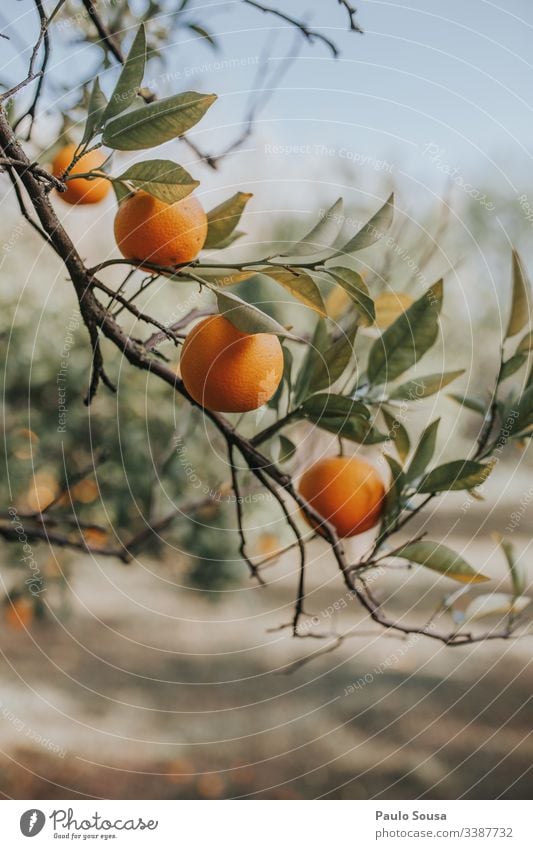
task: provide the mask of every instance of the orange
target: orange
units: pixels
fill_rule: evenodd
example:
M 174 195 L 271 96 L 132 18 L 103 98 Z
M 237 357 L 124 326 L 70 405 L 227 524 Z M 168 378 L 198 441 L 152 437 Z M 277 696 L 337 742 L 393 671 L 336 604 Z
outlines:
M 28 599 L 18 596 L 8 601 L 4 611 L 5 619 L 8 625 L 16 629 L 25 629 L 30 625 L 33 619 L 34 611 L 32 603 Z
M 245 412 L 259 408 L 273 396 L 281 380 L 283 372 L 283 352 L 277 336 L 265 333 L 247 334 L 240 331 L 222 315 L 213 315 L 199 322 L 188 335 L 184 344 L 180 362 L 182 378 L 186 389 L 195 401 L 210 410 L 221 412 Z
M 144 261 L 163 266 L 171 266 L 191 262 L 198 254 L 204 245 L 207 235 L 207 216 L 197 197 L 189 196 L 173 204 L 168 204 L 143 191 L 137 191 L 122 201 L 116 216 L 114 226 L 115 237 L 119 248 L 124 257 L 139 262 Z
M 93 204 L 102 201 L 108 193 L 110 186 L 109 181 L 101 176 L 91 179 L 83 178 L 68 180 L 66 192 L 60 193 L 60 197 L 69 204 Z M 100 169 L 107 157 L 101 150 L 93 150 L 83 155 L 69 172 L 69 176 L 80 173 L 86 173 Z M 68 168 L 76 152 L 77 145 L 69 144 L 62 148 L 53 160 L 52 169 L 53 175 L 60 179 Z
M 329 457 L 318 461 L 305 471 L 299 483 L 299 490 L 304 499 L 327 521 L 332 524 L 341 538 L 353 536 L 372 528 L 378 521 L 384 504 L 385 490 L 382 480 L 374 467 L 364 460 L 354 457 Z

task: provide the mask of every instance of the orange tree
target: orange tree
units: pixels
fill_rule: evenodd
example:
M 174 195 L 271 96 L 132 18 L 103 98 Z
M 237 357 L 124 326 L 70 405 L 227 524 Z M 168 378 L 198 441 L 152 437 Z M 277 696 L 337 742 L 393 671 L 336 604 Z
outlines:
M 395 632 L 423 634 L 452 646 L 513 635 L 522 624 L 521 614 L 528 603 L 509 543 L 501 541 L 512 581 L 511 593 L 476 596 L 464 627 L 440 628 L 434 623 L 453 608 L 453 595 L 428 622 L 393 621 L 378 599 L 370 576 L 388 566 L 424 566 L 468 586 L 488 580 L 482 573 L 446 545 L 423 534 L 408 536 L 408 525 L 439 493 L 468 490 L 475 497 L 509 440 L 525 441 L 533 434 L 533 372 L 509 389 L 508 378 L 525 372 L 533 345 L 529 284 L 517 253 L 513 255 L 513 296 L 498 371 L 489 398 L 453 397 L 479 417 L 479 434 L 470 455 L 441 465 L 433 463 L 439 420 L 431 421 L 415 439 L 402 422 L 401 409 L 442 390 L 462 371 L 413 376 L 413 370 L 437 341 L 445 286 L 440 279 L 411 303 L 400 292 L 393 317 L 386 297 L 378 306 L 377 324 L 382 331 L 360 346 L 360 339 L 376 322 L 376 303 L 362 276 L 351 267 L 349 258 L 380 240 L 389 230 L 395 209 L 392 195 L 348 238 L 340 236 L 345 220 L 339 198 L 302 237 L 249 261 L 212 260 L 243 234 L 237 229 L 251 195 L 242 190 L 206 213 L 193 193 L 199 183 L 179 163 L 159 158 L 141 158 L 118 174 L 113 163 L 114 152 L 151 150 L 172 139 L 184 139 L 216 101 L 215 95 L 186 91 L 158 100 L 143 85 L 147 55 L 145 25 L 139 25 L 127 55 L 91 1 L 84 4 L 106 57 L 123 65 L 114 90 L 104 94 L 98 75 L 72 108 L 84 121 L 66 121 L 55 149 L 42 155 L 55 160 L 50 172 L 29 155 L 32 129 L 47 70 L 52 25 L 65 4 L 61 2 L 49 13 L 35 0 L 40 27 L 26 77 L 0 94 L 0 161 L 25 218 L 65 265 L 90 342 L 91 370 L 85 402 L 90 406 L 101 386 L 116 391 L 103 356 L 102 340 L 110 343 L 132 368 L 148 372 L 218 433 L 225 443 L 238 525 L 239 551 L 254 580 L 264 583 L 264 568 L 277 554 L 257 559 L 249 554 L 244 523 L 243 478 L 252 479 L 274 499 L 295 541 L 287 546 L 299 559 L 295 606 L 289 626 L 295 636 L 318 635 L 306 625 L 306 563 L 309 540 L 328 546 L 347 590 L 373 621 Z M 177 514 L 154 516 L 148 508 L 143 530 L 122 534 L 118 544 L 110 544 L 104 528 L 79 521 L 67 496 L 87 480 L 87 470 L 78 470 L 60 492 L 38 497 L 31 510 L 6 509 L 0 521 L 0 534 L 8 542 L 43 540 L 52 545 L 130 560 L 156 535 L 164 534 Z M 119 205 L 114 229 L 122 256 L 88 268 L 56 212 L 50 194 L 63 195 L 70 204 L 99 203 L 112 185 Z M 317 316 L 311 337 L 235 293 L 244 280 L 270 279 Z M 177 321 L 166 322 L 138 307 L 138 297 L 163 276 L 175 287 L 192 280 L 209 299 L 205 310 L 192 309 Z M 358 445 L 357 456 L 329 457 L 307 469 L 299 486 L 290 471 L 299 449 L 289 435 L 297 421 L 338 436 L 341 456 L 347 443 Z M 280 10 L 244 0 L 245 4 L 282 19 L 309 41 L 321 41 L 335 54 L 336 46 L 324 36 Z M 385 482 L 359 454 L 365 446 L 385 444 L 389 475 Z M 372 544 L 354 563 L 346 554 L 342 539 L 375 527 Z M 345 294 L 347 306 L 340 321 L 329 321 L 323 293 L 337 289 Z M 496 610 L 503 613 L 504 625 L 481 631 L 471 620 Z M 117 289 L 102 281 L 110 266 L 126 266 L 127 276 Z M 166 342 L 181 350 L 181 377 L 162 349 Z M 266 404 L 268 419 L 260 429 L 255 418 L 243 414 Z M 351 29 L 357 30 L 354 8 L 342 1 Z M 213 38 L 196 21 L 185 22 L 209 40 Z M 141 286 L 129 293 L 128 286 L 141 273 Z M 118 319 L 128 314 L 134 323 L 132 331 Z M 151 335 L 139 338 L 141 326 L 152 327 Z M 203 504 L 191 504 L 179 510 L 191 512 Z M 216 166 L 218 157 L 209 153 L 207 162 Z M 24 624 L 25 606 L 20 605 L 19 620 Z M 33 85 L 29 106 L 24 98 Z M 125 25 L 133 23 L 125 10 Z

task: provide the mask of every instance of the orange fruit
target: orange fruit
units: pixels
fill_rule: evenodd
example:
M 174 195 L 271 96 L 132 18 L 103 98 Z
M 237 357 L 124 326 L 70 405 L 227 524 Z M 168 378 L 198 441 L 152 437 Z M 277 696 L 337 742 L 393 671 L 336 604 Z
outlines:
M 185 387 L 194 400 L 209 410 L 221 412 L 245 412 L 259 408 L 273 396 L 281 380 L 283 372 L 283 352 L 277 336 L 265 333 L 247 334 L 240 331 L 222 315 L 213 315 L 199 322 L 188 335 L 183 346 L 180 363 L 182 377 Z
M 98 203 L 104 199 L 108 193 L 110 186 L 109 181 L 101 176 L 91 179 L 83 178 L 68 180 L 66 192 L 59 193 L 61 198 L 69 204 L 91 204 Z M 94 171 L 100 169 L 107 157 L 101 150 L 93 150 L 83 155 L 69 172 L 69 176 Z M 77 144 L 69 144 L 62 148 L 57 154 L 53 161 L 52 168 L 53 175 L 60 179 L 68 168 L 75 154 Z
M 305 471 L 299 483 L 299 492 L 310 506 L 335 528 L 339 537 L 350 537 L 372 528 L 378 521 L 384 504 L 385 490 L 383 482 L 375 468 L 367 462 L 356 457 L 329 457 L 318 461 Z
M 30 625 L 33 619 L 34 611 L 33 605 L 29 600 L 22 597 L 17 597 L 7 602 L 4 613 L 6 623 L 11 627 L 17 629 L 25 629 Z
M 191 262 L 198 254 L 204 245 L 207 235 L 207 216 L 199 200 L 191 195 L 173 204 L 168 204 L 141 190 L 126 198 L 121 202 L 115 219 L 114 228 L 115 236 L 119 249 L 125 258 L 139 262 L 144 261 L 163 266 L 171 266 Z

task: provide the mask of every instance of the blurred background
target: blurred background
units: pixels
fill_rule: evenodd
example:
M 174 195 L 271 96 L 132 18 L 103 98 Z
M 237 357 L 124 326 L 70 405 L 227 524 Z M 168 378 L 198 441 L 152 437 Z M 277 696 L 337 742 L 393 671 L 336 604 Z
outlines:
M 120 389 L 115 397 L 102 389 L 89 410 L 82 403 L 88 380 L 88 345 L 65 269 L 22 218 L 6 180 L 0 225 L 0 335 L 3 357 L 4 468 L 0 483 L 2 517 L 41 510 L 55 498 L 61 515 L 74 516 L 89 546 L 110 548 L 174 509 L 177 516 L 128 563 L 32 541 L 30 554 L 41 581 L 39 594 L 30 595 L 20 544 L 1 542 L 0 793 L 13 798 L 527 798 L 531 791 L 532 637 L 451 649 L 426 639 L 399 640 L 371 625 L 346 593 L 327 549 L 315 541 L 309 566 L 309 608 L 327 639 L 295 640 L 278 627 L 290 620 L 297 576 L 294 554 L 282 554 L 267 568 L 268 588 L 253 586 L 238 553 L 238 536 L 223 442 L 197 411 L 192 411 L 155 379 L 132 370 L 111 348 L 103 347 L 109 370 Z M 391 244 L 379 243 L 353 261 L 375 295 L 390 291 L 416 297 L 443 274 L 446 286 L 441 340 L 424 361 L 425 373 L 465 368 L 452 390 L 487 401 L 497 368 L 501 335 L 509 314 L 512 245 L 531 268 L 533 213 L 533 68 L 529 59 L 533 12 L 527 0 L 451 2 L 360 0 L 355 20 L 365 33 L 348 32 L 345 11 L 334 2 L 284 2 L 283 11 L 335 42 L 339 56 L 317 37 L 308 41 L 291 23 L 241 2 L 190 3 L 107 0 L 97 10 L 128 47 L 138 18 L 147 14 L 154 47 L 145 84 L 160 97 L 185 89 L 217 92 L 220 100 L 190 135 L 196 149 L 175 140 L 156 153 L 178 161 L 202 182 L 197 192 L 207 209 L 239 190 L 254 193 L 241 224 L 247 235 L 223 254 L 235 262 L 266 255 L 273 243 L 301 237 L 339 196 L 345 197 L 347 236 L 395 191 L 397 208 Z M 509 538 L 526 582 L 531 582 L 531 447 L 506 446 L 479 502 L 462 492 L 442 497 L 417 521 L 493 578 L 493 590 L 508 592 L 510 576 L 494 534 Z M 68 1 L 52 25 L 53 52 L 30 151 L 47 164 L 60 134 L 77 130 L 79 87 L 92 80 L 103 54 L 83 4 Z M 397 618 L 425 619 L 457 586 L 420 568 L 379 576 L 373 589 Z M 440 414 L 442 421 L 436 461 L 462 457 L 479 433 L 479 418 L 442 393 L 412 406 L 405 424 L 414 436 Z M 33 2 L 22 0 L 0 9 L 0 83 L 6 88 L 25 75 L 37 27 Z M 55 198 L 57 212 L 89 265 L 118 255 L 113 236 L 114 198 L 95 208 L 72 208 Z M 247 481 L 245 515 L 251 553 L 266 557 L 292 541 L 273 499 Z M 161 279 L 138 304 L 166 323 L 206 304 L 195 286 Z M 304 332 L 313 332 L 314 317 L 262 277 L 241 284 L 241 294 Z M 289 433 L 300 448 L 289 469 L 294 475 L 329 447 L 327 436 L 299 423 Z M 261 410 L 242 425 L 250 434 L 270 420 Z M 116 81 L 117 68 L 110 62 L 100 77 L 106 90 Z M 528 377 L 525 367 L 510 378 L 508 391 L 519 389 Z M 119 174 L 136 156 L 118 153 L 112 167 Z M 368 329 L 357 342 L 363 356 L 376 331 Z M 331 297 L 330 312 L 340 322 L 345 304 Z M 111 287 L 122 279 L 115 267 L 101 275 Z M 160 348 L 173 363 L 179 358 L 171 344 Z M 133 336 L 147 336 L 147 328 L 130 323 Z M 350 542 L 354 557 L 369 540 Z M 205 160 L 229 149 L 214 168 Z M 363 453 L 379 463 L 379 446 Z M 351 634 L 339 647 L 334 634 Z

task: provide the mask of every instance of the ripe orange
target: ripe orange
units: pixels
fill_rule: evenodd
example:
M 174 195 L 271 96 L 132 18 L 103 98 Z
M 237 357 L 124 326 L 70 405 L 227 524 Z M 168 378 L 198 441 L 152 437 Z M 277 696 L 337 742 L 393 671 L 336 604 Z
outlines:
M 207 235 L 207 216 L 197 197 L 189 196 L 173 204 L 168 204 L 141 190 L 136 192 L 122 201 L 116 216 L 114 226 L 115 237 L 119 248 L 125 258 L 140 262 L 146 261 L 163 266 L 172 266 L 193 261 L 204 245 Z
M 28 599 L 21 597 L 16 597 L 7 602 L 4 613 L 6 623 L 11 627 L 17 629 L 24 629 L 31 625 L 34 614 L 34 609 L 32 603 Z
M 91 204 L 100 202 L 107 196 L 110 186 L 109 180 L 101 177 L 91 179 L 83 178 L 68 180 L 66 192 L 60 193 L 60 197 L 69 204 Z M 93 150 L 82 156 L 69 172 L 69 176 L 79 173 L 85 173 L 100 169 L 106 158 L 105 154 L 99 150 Z M 69 166 L 74 156 L 77 146 L 73 144 L 68 144 L 59 151 L 53 161 L 52 170 L 54 176 L 61 178 Z
M 299 483 L 300 494 L 324 519 L 332 524 L 341 538 L 353 536 L 369 529 L 376 524 L 381 514 L 384 501 L 385 489 L 382 480 L 374 467 L 367 462 L 356 457 L 330 457 L 319 460 L 306 470 Z
M 183 347 L 180 363 L 182 376 L 185 387 L 193 399 L 209 410 L 221 412 L 244 412 L 256 409 L 266 403 L 275 393 L 283 374 L 283 352 L 277 336 L 265 333 L 247 334 L 240 331 L 222 315 L 212 315 L 198 323 L 188 335 Z

